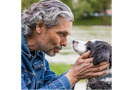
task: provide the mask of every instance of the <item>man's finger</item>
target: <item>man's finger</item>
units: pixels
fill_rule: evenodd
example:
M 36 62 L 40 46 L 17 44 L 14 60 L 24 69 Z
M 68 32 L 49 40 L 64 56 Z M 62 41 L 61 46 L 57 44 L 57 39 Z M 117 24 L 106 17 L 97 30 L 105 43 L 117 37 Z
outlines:
M 106 72 L 105 70 L 102 71 L 94 73 L 89 73 L 89 77 L 96 77 L 104 75 Z
M 88 63 L 93 63 L 93 58 L 94 57 L 85 59 L 87 62 Z
M 108 64 L 106 64 L 102 66 L 94 68 L 93 68 L 89 71 L 96 72 L 101 71 L 105 69 L 109 66 L 109 62 Z
M 93 76 L 97 77 L 100 76 L 104 75 L 106 72 L 105 70 L 99 72 L 93 73 Z
M 88 51 L 81 56 L 82 59 L 85 59 L 89 57 L 91 53 L 90 49 L 89 51 Z
M 102 62 L 96 65 L 95 66 L 95 67 L 99 67 L 105 65 L 105 64 L 109 64 L 109 62 Z

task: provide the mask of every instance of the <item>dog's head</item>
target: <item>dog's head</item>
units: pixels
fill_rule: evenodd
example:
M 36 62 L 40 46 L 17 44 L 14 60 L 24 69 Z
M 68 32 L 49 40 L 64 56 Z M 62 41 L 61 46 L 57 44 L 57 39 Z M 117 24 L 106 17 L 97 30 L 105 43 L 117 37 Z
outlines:
M 109 61 L 110 62 L 110 66 L 111 68 L 112 58 L 112 49 L 111 45 L 110 45 L 106 42 L 101 40 L 93 39 L 95 40 L 91 40 L 87 42 L 82 41 L 78 40 L 73 40 L 73 49 L 80 55 L 81 55 L 88 51 L 89 49 L 91 52 L 91 57 L 94 57 L 93 62 L 94 65 L 96 65 L 100 63 L 101 62 L 105 61 Z

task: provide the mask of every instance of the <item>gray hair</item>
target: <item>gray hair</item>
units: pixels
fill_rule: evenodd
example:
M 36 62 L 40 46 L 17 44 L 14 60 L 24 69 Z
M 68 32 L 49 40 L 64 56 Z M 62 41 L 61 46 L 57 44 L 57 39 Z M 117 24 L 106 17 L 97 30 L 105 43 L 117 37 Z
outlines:
M 44 25 L 45 24 L 47 28 L 51 28 L 52 27 L 60 24 L 60 18 L 62 17 L 66 19 L 68 21 L 74 21 L 74 16 L 72 12 L 69 7 L 60 1 L 58 0 L 40 0 L 39 3 L 35 3 L 31 5 L 28 9 L 24 10 L 22 16 L 22 26 L 24 29 L 23 31 L 24 35 L 31 35 L 32 31 L 32 30 L 36 29 L 36 24 L 40 22 L 40 21 L 44 21 Z

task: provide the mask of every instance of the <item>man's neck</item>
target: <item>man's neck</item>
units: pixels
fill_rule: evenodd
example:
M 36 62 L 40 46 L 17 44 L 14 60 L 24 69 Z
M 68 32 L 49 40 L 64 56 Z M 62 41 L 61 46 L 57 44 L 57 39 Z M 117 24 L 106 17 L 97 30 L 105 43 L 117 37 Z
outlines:
M 36 39 L 32 37 L 26 36 L 25 35 L 26 38 L 28 47 L 30 51 L 33 51 L 38 50 L 37 47 L 36 43 Z

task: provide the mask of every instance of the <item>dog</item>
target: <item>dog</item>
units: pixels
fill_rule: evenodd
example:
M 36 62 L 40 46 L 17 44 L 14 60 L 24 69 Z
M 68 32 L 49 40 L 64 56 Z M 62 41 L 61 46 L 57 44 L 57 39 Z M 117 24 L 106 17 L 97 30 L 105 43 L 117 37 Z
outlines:
M 98 39 L 92 39 L 94 40 L 89 40 L 88 42 L 77 40 L 73 40 L 73 48 L 80 56 L 89 50 L 91 51 L 91 55 L 88 57 L 93 57 L 93 64 L 96 65 L 104 61 L 109 62 L 110 64 L 110 65 L 106 70 L 106 71 L 105 75 L 98 77 L 92 78 L 87 80 L 86 85 L 87 83 L 86 88 L 88 90 L 97 89 L 101 90 L 99 89 L 106 89 L 111 90 L 112 88 L 111 83 L 112 85 L 112 78 L 111 80 L 112 74 L 111 75 L 112 71 L 112 46 L 106 42 Z

